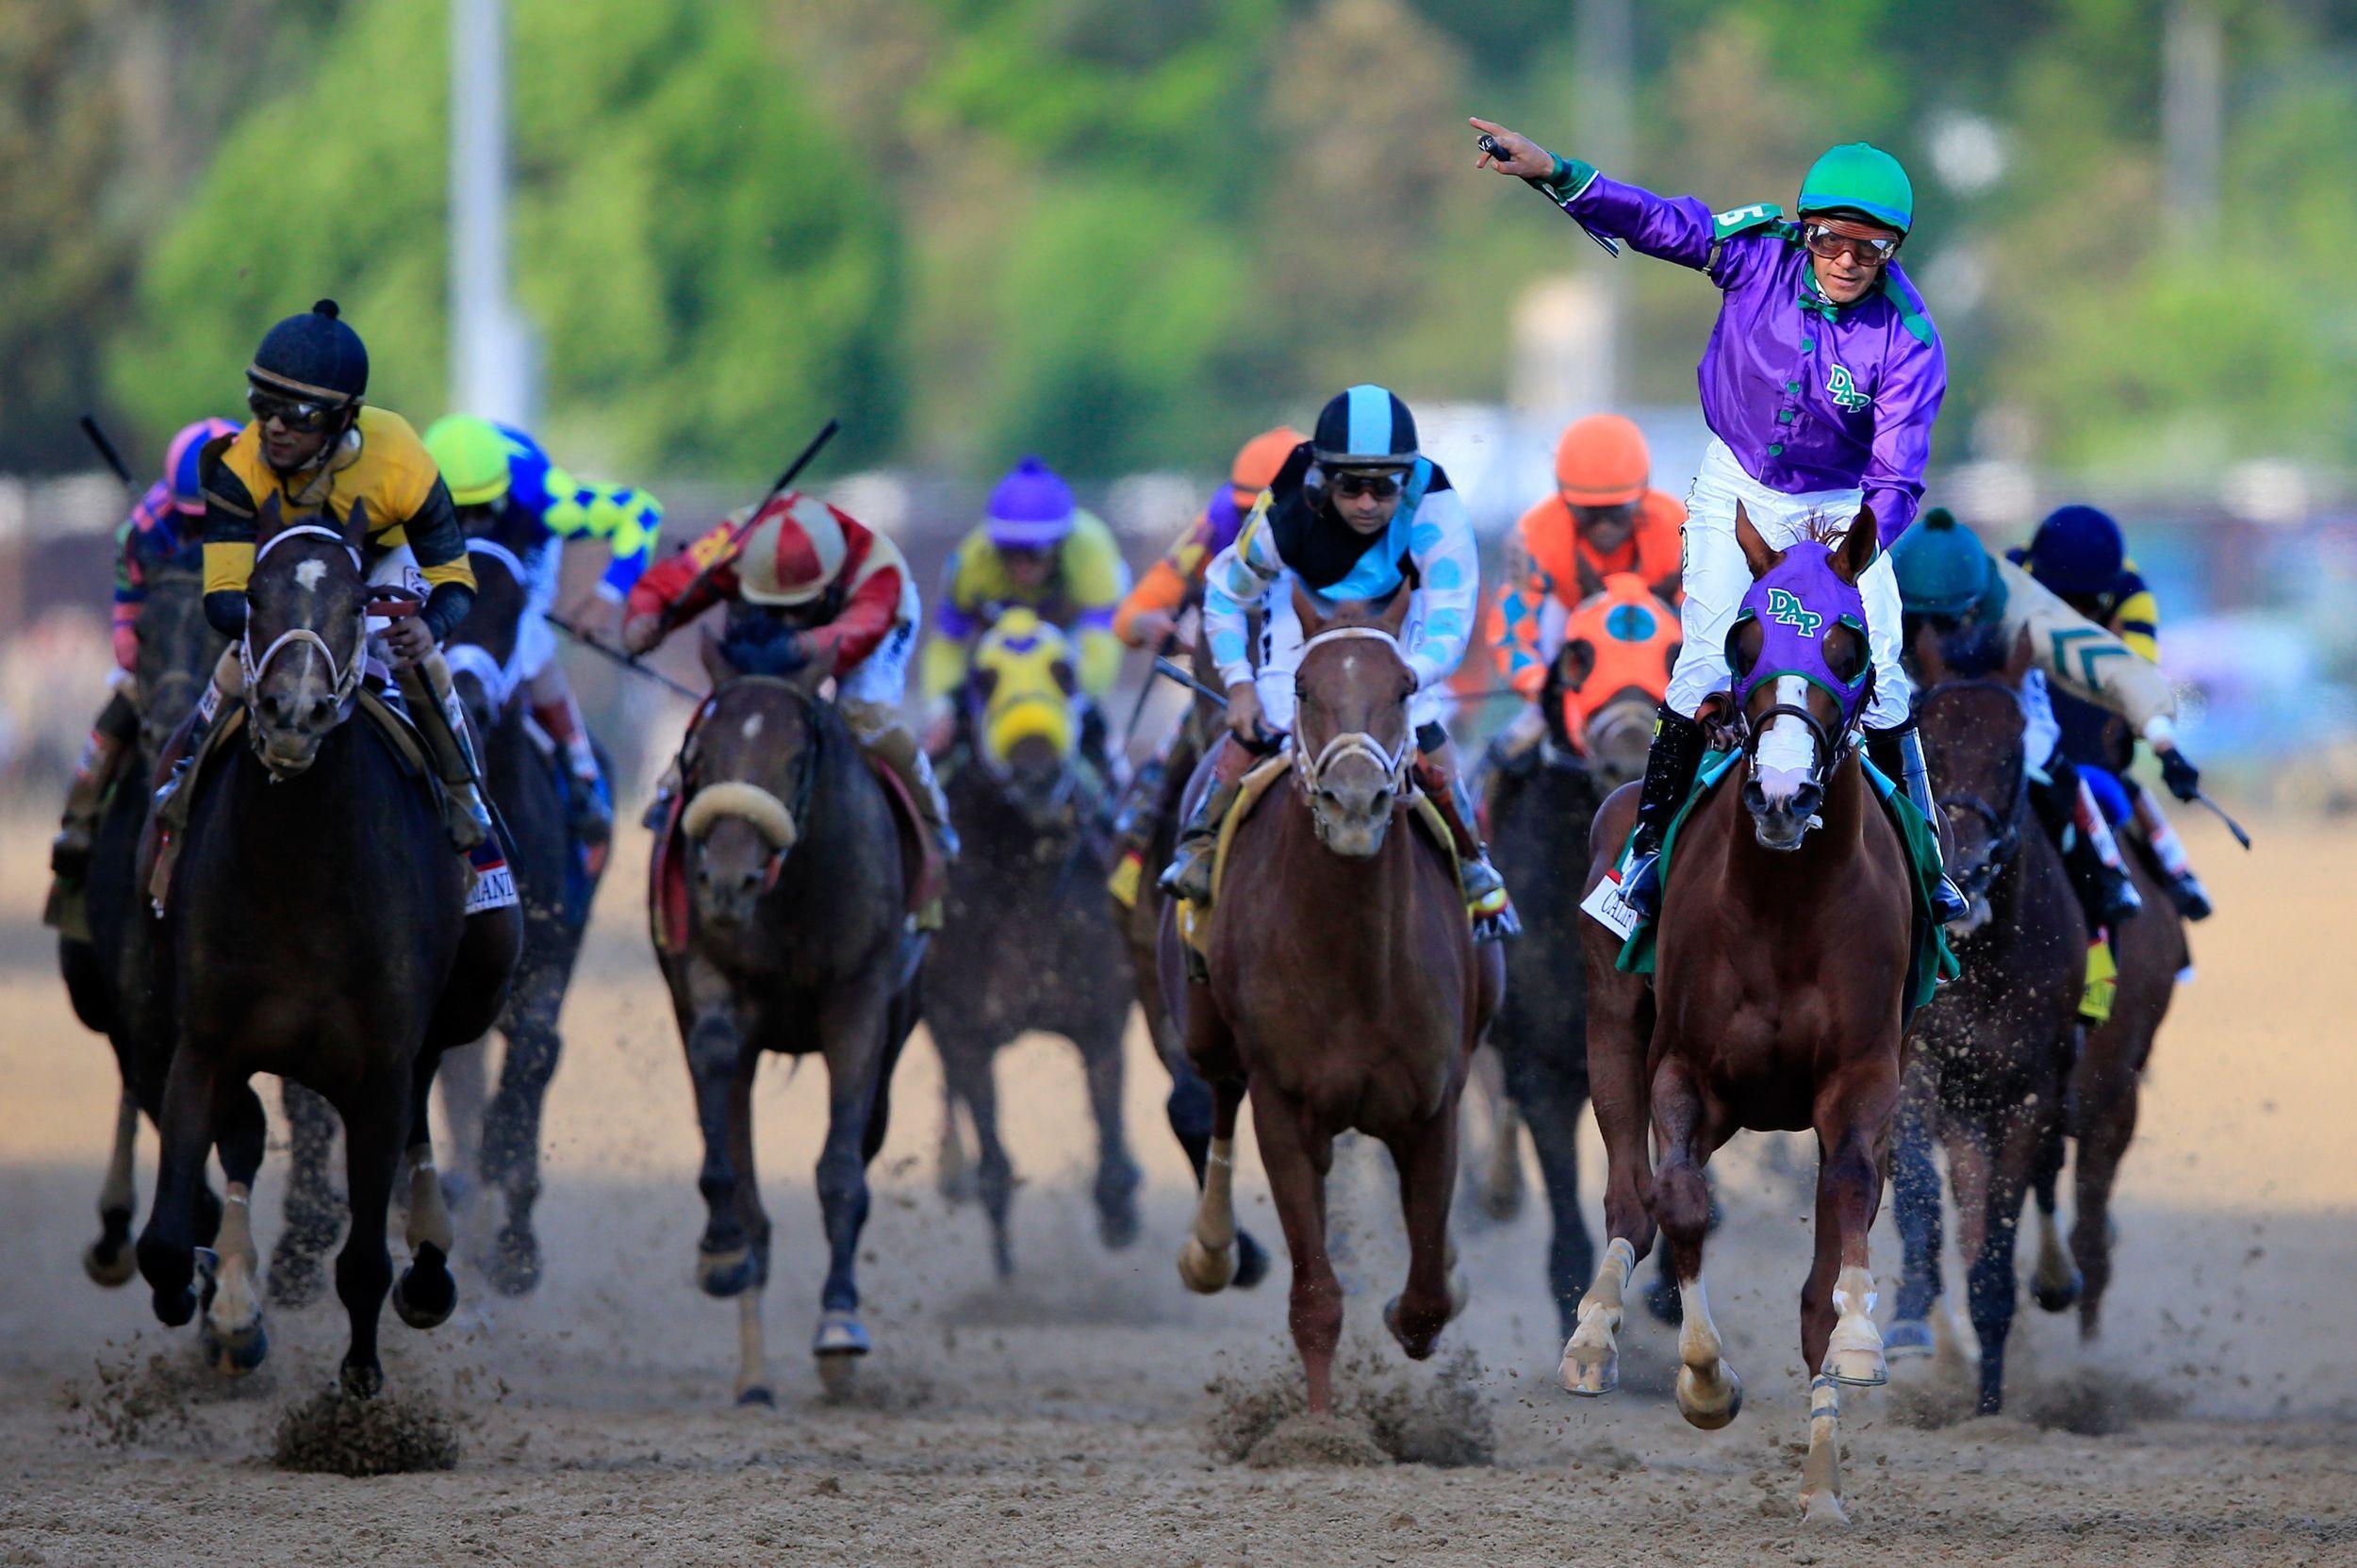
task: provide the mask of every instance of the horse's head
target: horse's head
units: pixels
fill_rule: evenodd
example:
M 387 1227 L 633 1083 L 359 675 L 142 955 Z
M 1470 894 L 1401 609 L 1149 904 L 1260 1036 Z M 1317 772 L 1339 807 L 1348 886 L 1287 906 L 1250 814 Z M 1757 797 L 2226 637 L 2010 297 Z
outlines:
M 149 573 L 139 625 L 138 650 L 134 672 L 141 697 L 140 745 L 142 755 L 152 764 L 168 738 L 193 708 L 217 661 L 223 640 L 204 615 L 201 571 L 170 569 Z
M 487 538 L 472 538 L 468 545 L 477 590 L 470 611 L 446 639 L 445 655 L 456 692 L 467 708 L 477 736 L 490 736 L 513 694 L 512 677 L 528 605 L 528 572 L 519 559 L 504 547 Z
M 324 738 L 342 720 L 346 704 L 360 682 L 365 653 L 367 594 L 359 555 L 343 530 L 317 521 L 284 522 L 275 495 L 263 503 L 257 548 L 247 586 L 248 619 L 239 649 L 254 751 L 273 776 L 285 780 L 310 767 Z M 350 536 L 358 536 L 367 524 L 356 504 Z
M 815 663 L 794 676 L 742 675 L 729 664 L 717 638 L 706 636 L 701 656 L 715 685 L 681 759 L 681 780 L 687 802 L 682 817 L 693 897 L 701 923 L 723 931 L 750 925 L 760 898 L 772 887 L 802 831 L 831 719 L 816 691 L 827 671 Z
M 1071 701 L 1078 685 L 1071 647 L 1063 633 L 1027 607 L 1012 607 L 1001 614 L 976 645 L 966 693 L 968 724 L 976 758 L 1035 830 L 1043 830 L 1069 818 L 1079 736 Z
M 1379 611 L 1366 604 L 1345 603 L 1327 618 L 1296 584 L 1293 600 L 1304 640 L 1295 676 L 1294 768 L 1322 844 L 1338 855 L 1371 859 L 1383 846 L 1395 806 L 1405 789 L 1414 744 L 1407 711 L 1417 684 L 1397 639 L 1409 611 L 1410 594 L 1402 588 Z
M 1632 573 L 1602 578 L 1582 559 L 1578 564 L 1587 595 L 1566 619 L 1562 642 L 1542 687 L 1540 706 L 1555 745 L 1584 759 L 1601 795 L 1642 774 L 1656 716 L 1680 649 L 1678 614 Z
M 1754 579 L 1728 635 L 1726 648 L 1737 706 L 1747 723 L 1748 777 L 1742 794 L 1762 847 L 1780 851 L 1797 850 L 1823 799 L 1826 780 L 1871 689 L 1872 662 L 1858 579 L 1874 558 L 1878 541 L 1871 510 L 1862 508 L 1836 547 L 1810 537 L 1780 551 L 1770 548 L 1739 503 L 1736 531 Z
M 1988 889 L 2020 848 L 2028 785 L 2025 728 L 2017 686 L 2030 652 L 2026 640 L 2019 645 L 2003 679 L 1987 677 L 1942 680 L 1919 691 L 1914 709 L 1924 745 L 1931 784 L 1953 842 L 1947 863 L 1952 877 L 1971 902 L 1970 916 L 1957 930 L 1964 934 L 1978 929 L 1989 916 Z

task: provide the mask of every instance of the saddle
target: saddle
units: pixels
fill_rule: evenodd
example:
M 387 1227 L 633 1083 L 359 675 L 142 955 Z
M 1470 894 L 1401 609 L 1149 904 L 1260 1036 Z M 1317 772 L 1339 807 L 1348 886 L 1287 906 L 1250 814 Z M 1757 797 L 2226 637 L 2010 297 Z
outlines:
M 689 897 L 680 825 L 688 799 L 684 787 L 672 793 L 655 827 L 654 843 L 650 862 L 651 921 L 656 945 L 666 955 L 676 958 L 684 954 L 689 925 Z M 905 865 L 915 867 L 905 909 L 912 921 L 938 904 L 947 883 L 947 865 L 905 784 L 892 768 L 862 749 L 860 754 L 889 801 Z
M 1868 783 L 1897 829 L 1908 865 L 1912 912 L 1909 970 L 1904 1003 L 1904 1018 L 1931 1000 L 1940 983 L 1962 973 L 1943 928 L 1933 913 L 1932 891 L 1940 873 L 1941 862 L 1936 832 L 1897 785 L 1861 754 L 1858 761 Z M 1741 756 L 1739 750 L 1722 750 L 1706 754 L 1697 770 L 1694 784 L 1665 836 L 1659 874 L 1666 888 L 1680 831 L 1701 803 L 1724 781 Z M 1615 966 L 1623 972 L 1651 975 L 1655 969 L 1656 926 L 1644 922 L 1628 930 Z M 1582 907 L 1594 916 L 1597 896 L 1618 888 L 1608 876 Z
M 1290 745 L 1256 765 L 1240 784 L 1238 798 L 1221 824 L 1215 844 L 1212 873 L 1213 903 L 1217 901 L 1236 834 L 1275 785 L 1291 772 L 1294 763 Z M 1462 904 L 1462 880 L 1454 839 L 1437 806 L 1419 791 L 1405 802 L 1412 818 L 1442 853 L 1458 883 Z M 1206 961 L 1210 910 L 1179 900 L 1177 910 L 1178 928 L 1192 966 Z

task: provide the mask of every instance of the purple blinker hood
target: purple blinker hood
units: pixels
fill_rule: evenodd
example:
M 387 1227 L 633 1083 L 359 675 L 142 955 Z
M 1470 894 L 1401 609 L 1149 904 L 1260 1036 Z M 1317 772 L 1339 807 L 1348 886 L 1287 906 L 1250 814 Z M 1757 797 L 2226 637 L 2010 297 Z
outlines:
M 1868 632 L 1860 590 L 1834 572 L 1832 549 L 1822 543 L 1802 540 L 1788 547 L 1776 566 L 1752 585 L 1741 601 L 1735 626 L 1755 619 L 1764 631 L 1761 653 L 1747 676 L 1735 682 L 1734 697 L 1741 708 L 1759 686 L 1785 675 L 1799 675 L 1826 692 L 1839 709 L 1842 731 L 1854 723 L 1870 688 L 1872 666 L 1869 658 L 1854 680 L 1845 683 L 1835 675 L 1825 659 L 1825 635 L 1836 626 L 1846 620 L 1863 635 Z

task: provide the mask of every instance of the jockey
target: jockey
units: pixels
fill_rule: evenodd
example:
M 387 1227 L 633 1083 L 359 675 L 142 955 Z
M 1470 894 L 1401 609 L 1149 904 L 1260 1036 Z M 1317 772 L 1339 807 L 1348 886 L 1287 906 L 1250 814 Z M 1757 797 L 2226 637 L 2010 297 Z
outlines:
M 209 440 L 236 434 L 239 426 L 221 419 L 206 419 L 181 428 L 168 445 L 162 476 L 148 489 L 116 531 L 111 640 L 116 668 L 109 680 L 110 693 L 91 731 L 68 790 L 60 829 L 52 845 L 52 870 L 60 882 L 79 882 L 87 871 L 104 797 L 137 739 L 145 695 L 138 686 L 139 621 L 151 571 L 169 568 L 193 573 L 201 569 L 201 521 L 205 508 L 198 469 L 201 450 Z
M 641 576 L 626 596 L 622 643 L 631 653 L 643 653 L 714 603 L 729 604 L 721 647 L 731 665 L 744 672 L 781 675 L 805 670 L 816 661 L 836 684 L 835 703 L 857 742 L 899 777 L 946 855 L 954 858 L 959 846 L 931 762 L 899 715 L 922 610 L 913 575 L 893 541 L 815 497 L 789 490 L 771 499 L 747 520 L 744 514 L 723 522 Z
M 2123 535 L 2114 519 L 2090 505 L 2065 505 L 2044 519 L 2028 548 L 2008 552 L 2009 559 L 2088 619 L 2109 631 L 2144 662 L 2158 666 L 2157 610 L 2153 596 L 2125 551 Z M 2069 697 L 2056 704 L 2066 750 L 2084 766 L 2095 766 L 2117 777 L 2163 868 L 2171 900 L 2188 919 L 2200 920 L 2213 911 L 2206 890 L 2192 869 L 2186 852 L 2153 796 L 2127 775 L 2130 755 L 2106 744 L 2104 714 Z M 2173 751 L 2155 744 L 2169 788 L 2182 801 L 2194 800 L 2199 780 L 2187 764 L 2171 770 Z
M 1399 643 L 1418 685 L 1408 711 L 1417 745 L 1415 777 L 1449 822 L 1469 907 L 1485 935 L 1510 934 L 1517 929 L 1504 885 L 1471 828 L 1474 817 L 1442 718 L 1445 684 L 1466 652 L 1478 596 L 1477 547 L 1462 503 L 1441 467 L 1420 454 L 1412 414 L 1394 393 L 1362 384 L 1337 395 L 1322 410 L 1311 439 L 1296 447 L 1231 544 L 1207 569 L 1203 624 L 1228 696 L 1228 736 L 1215 750 L 1215 781 L 1185 825 L 1162 885 L 1195 904 L 1209 902 L 1217 833 L 1256 757 L 1294 723 L 1294 678 L 1304 641 L 1290 590 L 1296 583 L 1322 603 L 1381 600 L 1404 588 L 1415 596 Z M 1247 649 L 1246 611 L 1257 602 L 1264 611 L 1257 674 Z
M 1488 628 L 1496 668 L 1513 689 L 1535 703 L 1545 684 L 1551 643 L 1546 625 L 1550 604 L 1568 615 L 1617 575 L 1632 575 L 1646 597 L 1677 603 L 1684 506 L 1668 493 L 1650 487 L 1650 454 L 1642 434 L 1632 420 L 1600 413 L 1576 421 L 1562 433 L 1555 456 L 1556 493 L 1524 513 L 1508 543 L 1504 581 L 1495 597 Z M 1491 759 L 1505 767 L 1530 752 L 1546 732 L 1536 707 L 1522 709 L 1491 745 Z
M 468 614 L 476 587 L 449 493 L 416 431 L 397 413 L 365 404 L 368 352 L 332 300 L 321 300 L 308 312 L 282 320 L 267 333 L 246 372 L 252 422 L 233 437 L 218 437 L 202 447 L 201 472 L 206 502 L 203 551 L 206 617 L 235 643 L 246 631 L 246 583 L 255 563 L 260 515 L 274 501 L 288 524 L 309 519 L 341 530 L 362 518 L 363 536 L 347 541 L 361 553 L 370 581 L 424 594 L 417 614 L 392 618 L 370 643 L 384 653 L 447 792 L 446 826 L 458 849 L 470 851 L 493 836 L 469 729 L 437 645 Z M 181 751 L 181 762 L 196 757 L 224 697 L 242 696 L 242 668 L 234 645 L 222 658 Z M 167 826 L 184 828 L 189 804 L 177 773 L 158 801 Z
M 1236 454 L 1228 481 L 1123 600 L 1113 621 L 1115 635 L 1127 647 L 1166 653 L 1181 647 L 1177 622 L 1190 603 L 1198 599 L 1208 565 L 1232 543 L 1257 501 L 1304 437 L 1291 427 L 1279 426 L 1250 438 Z M 1199 758 L 1183 743 L 1189 727 L 1182 722 L 1171 730 L 1135 776 L 1116 819 L 1116 883 L 1124 903 L 1132 901 L 1135 880 L 1159 818 L 1170 807 L 1165 794 L 1182 786 Z
M 527 687 L 535 718 L 566 751 L 569 786 L 569 812 L 573 829 L 588 844 L 605 843 L 611 834 L 611 815 L 591 737 L 556 652 L 549 614 L 556 610 L 564 545 L 583 539 L 602 539 L 610 558 L 596 588 L 563 612 L 568 624 L 585 635 L 602 630 L 651 561 L 663 515 L 655 497 L 641 489 L 583 482 L 555 466 L 534 437 L 514 427 L 466 415 L 448 415 L 427 429 L 424 439 L 447 483 L 464 532 L 503 546 L 525 565 L 529 598 L 519 631 L 512 674 Z M 616 608 L 593 612 L 593 603 Z
M 2034 661 L 2019 687 L 2032 805 L 2061 850 L 2091 925 L 2112 932 L 2141 906 L 2091 784 L 2069 753 L 2054 711 L 2058 701 L 2089 703 L 2123 718 L 2154 747 L 2172 780 L 2199 776 L 2174 745 L 2175 697 L 2155 666 L 2130 654 L 2123 639 L 2093 623 L 2016 565 L 1998 562 L 1943 508 L 1933 508 L 1891 553 L 1904 607 L 1908 646 L 1924 627 L 1938 640 L 1943 664 L 1966 679 L 2002 669 L 2024 638 Z
M 1944 352 L 1921 299 L 1894 258 L 1913 223 L 1912 184 L 1894 157 L 1863 142 L 1836 147 L 1819 158 L 1803 179 L 1793 223 L 1773 204 L 1756 203 L 1714 215 L 1694 198 L 1666 198 L 1546 152 L 1525 138 L 1476 119 L 1500 148 L 1482 162 L 1535 182 L 1592 234 L 1621 238 L 1640 252 L 1704 272 L 1723 293 L 1718 320 L 1697 373 L 1704 414 L 1713 437 L 1689 496 L 1684 538 L 1684 643 L 1650 757 L 1622 892 L 1645 918 L 1656 912 L 1662 840 L 1689 790 L 1705 744 L 1700 707 L 1727 685 L 1724 639 L 1750 579 L 1733 521 L 1739 503 L 1772 548 L 1788 547 L 1819 521 L 1839 521 L 1870 508 L 1885 553 L 1906 531 L 1919 504 L 1932 426 L 1946 389 Z M 1870 753 L 1928 818 L 1936 817 L 1900 654 L 1900 602 L 1890 567 L 1880 556 L 1860 578 L 1875 669 L 1865 718 Z M 1962 918 L 1967 903 L 1944 871 L 1936 886 L 1936 918 Z
M 1122 648 L 1113 632 L 1114 616 L 1129 586 L 1129 572 L 1112 533 L 1098 518 L 1077 507 L 1067 484 L 1036 457 L 1026 457 L 992 491 L 984 521 L 964 537 L 950 555 L 935 617 L 935 636 L 926 650 L 922 685 L 931 711 L 926 748 L 936 755 L 948 749 L 954 728 L 953 694 L 966 677 L 970 645 L 1006 606 L 1019 604 L 1031 608 L 1075 641 L 1082 751 L 1107 782 L 1115 780 L 1100 706 L 1119 675 Z

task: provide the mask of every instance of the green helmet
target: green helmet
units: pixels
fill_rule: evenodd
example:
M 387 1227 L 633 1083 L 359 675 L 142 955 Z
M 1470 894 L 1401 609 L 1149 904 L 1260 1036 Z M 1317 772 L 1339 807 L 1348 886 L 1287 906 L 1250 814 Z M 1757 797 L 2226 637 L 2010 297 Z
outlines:
M 1842 210 L 1854 211 L 1905 234 L 1912 228 L 1913 194 L 1910 177 L 1893 156 L 1866 142 L 1853 142 L 1831 148 L 1811 166 L 1802 184 L 1796 209 L 1798 216 Z
M 1977 536 L 1958 524 L 1946 508 L 1932 508 L 1899 538 L 1889 553 L 1905 613 L 1961 618 L 1970 615 L 2000 584 L 1995 565 Z

